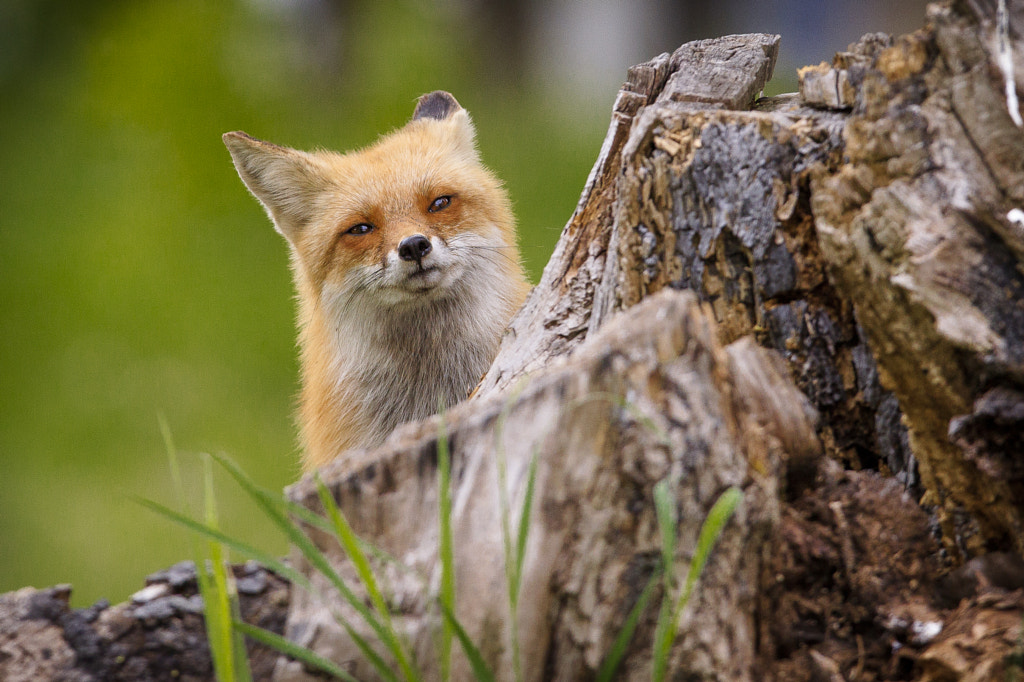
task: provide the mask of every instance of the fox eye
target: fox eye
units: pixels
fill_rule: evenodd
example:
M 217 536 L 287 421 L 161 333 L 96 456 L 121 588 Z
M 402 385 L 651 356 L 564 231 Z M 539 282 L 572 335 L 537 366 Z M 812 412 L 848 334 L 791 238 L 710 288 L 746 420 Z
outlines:
M 368 223 L 360 223 L 353 226 L 346 231 L 346 234 L 357 236 L 365 235 L 371 232 L 375 229 L 374 226 Z
M 440 211 L 446 208 L 450 205 L 452 198 L 450 195 L 444 195 L 434 199 L 428 208 L 428 212 L 433 213 Z

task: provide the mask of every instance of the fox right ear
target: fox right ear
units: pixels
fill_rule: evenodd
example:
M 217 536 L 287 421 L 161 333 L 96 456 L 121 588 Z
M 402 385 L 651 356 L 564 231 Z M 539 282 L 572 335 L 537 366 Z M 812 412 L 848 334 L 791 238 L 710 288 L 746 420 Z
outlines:
M 439 120 L 445 120 L 463 109 L 454 97 L 449 92 L 437 90 L 419 97 L 412 119 L 429 118 Z
M 418 99 L 411 122 L 423 119 L 429 119 L 440 122 L 454 133 L 454 139 L 457 145 L 473 157 L 477 156 L 475 144 L 475 131 L 468 113 L 451 94 L 445 91 L 438 90 L 423 95 Z
M 245 185 L 266 209 L 277 230 L 290 241 L 294 242 L 294 238 L 309 220 L 312 214 L 312 203 L 324 184 L 320 168 L 313 157 L 306 153 L 255 139 L 240 131 L 225 133 L 222 138 L 232 157 L 236 169 Z

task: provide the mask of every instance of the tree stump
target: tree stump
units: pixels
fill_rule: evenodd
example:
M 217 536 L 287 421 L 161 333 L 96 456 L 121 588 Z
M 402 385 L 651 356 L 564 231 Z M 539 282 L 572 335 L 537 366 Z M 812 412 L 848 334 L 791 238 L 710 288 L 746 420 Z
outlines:
M 1017 514 L 1021 503 L 1019 456 L 1022 412 L 1020 226 L 1009 218 L 1022 182 L 1018 151 L 1024 137 L 1009 121 L 992 38 L 994 7 L 933 6 L 928 28 L 897 40 L 871 34 L 827 64 L 802 70 L 803 95 L 754 101 L 773 66 L 778 37 L 754 34 L 693 43 L 632 69 L 615 103 L 609 133 L 577 207 L 537 288 L 512 323 L 496 361 L 473 397 L 445 420 L 458 470 L 456 527 L 490 546 L 469 541 L 457 567 L 468 582 L 457 611 L 483 641 L 499 676 L 512 674 L 506 627 L 514 620 L 494 599 L 503 583 L 493 457 L 502 451 L 509 462 L 512 499 L 520 499 L 531 446 L 540 453 L 537 509 L 539 540 L 531 546 L 528 599 L 516 620 L 532 637 L 522 643 L 525 679 L 580 679 L 592 676 L 638 592 L 653 551 L 649 488 L 667 474 L 681 503 L 680 547 L 692 547 L 693 524 L 728 480 L 744 487 L 759 513 L 745 506 L 717 556 L 743 583 L 758 564 L 761 602 L 739 599 L 711 568 L 673 654 L 675 675 L 742 680 L 755 674 L 800 680 L 872 668 L 890 680 L 923 673 L 936 660 L 921 652 L 942 640 L 908 633 L 943 621 L 944 599 L 1022 585 Z M 384 452 L 347 454 L 328 471 L 344 510 L 362 520 L 364 532 L 436 576 L 431 487 L 436 422 L 400 432 Z M 683 385 L 665 380 L 676 365 L 632 364 L 645 344 L 673 348 L 663 337 L 681 306 L 704 332 L 706 358 L 745 353 L 765 374 L 739 392 L 751 403 L 733 402 L 742 373 L 717 364 L 700 383 L 711 390 L 702 403 L 700 423 L 748 419 L 723 452 L 724 438 L 678 436 L 667 452 L 622 424 L 625 403 L 658 425 L 671 407 L 646 412 L 645 405 L 695 404 Z M 344 637 L 332 637 L 321 607 L 295 603 L 290 626 L 343 661 L 356 659 Z M 393 529 L 407 517 L 390 510 L 401 479 L 391 468 L 410 451 L 419 451 L 414 488 L 427 506 L 404 512 L 417 520 L 411 540 Z M 989 550 L 1010 550 L 1007 574 L 975 565 L 973 588 L 958 593 L 956 563 Z M 622 679 L 647 676 L 650 620 L 642 622 Z M 843 600 L 793 599 L 811 584 L 814 561 L 836 562 L 835 578 L 818 586 Z M 562 410 L 534 397 L 567 368 L 579 383 L 560 389 Z M 431 628 L 430 605 L 421 598 L 405 626 L 414 642 Z M 588 418 L 578 406 L 587 392 L 617 396 Z M 847 631 L 830 634 L 826 601 L 836 608 Z M 294 499 L 318 506 L 308 482 L 292 488 Z M 593 518 L 618 542 L 587 540 Z M 639 486 L 631 496 L 604 487 L 618 478 Z M 995 660 L 1013 645 L 1005 637 L 983 651 Z M 637 477 L 653 451 L 669 462 Z M 785 366 L 754 350 L 750 339 L 778 352 Z M 675 416 L 666 424 L 686 433 L 697 424 Z M 932 541 L 932 520 L 940 522 L 944 555 Z M 662 290 L 688 290 L 704 305 L 675 297 Z M 589 364 L 598 348 L 621 361 Z M 731 417 L 706 411 L 724 403 L 737 410 Z M 522 426 L 497 434 L 503 415 Z M 831 462 L 819 476 L 819 446 Z M 879 474 L 896 475 L 878 494 Z M 823 523 L 801 509 L 828 511 Z M 863 644 L 866 632 L 878 638 L 880 648 Z M 777 381 L 787 375 L 804 397 Z M 749 434 L 765 446 L 754 457 Z M 823 632 L 800 630 L 816 619 Z M 965 228 L 940 227 L 942 217 Z M 781 608 L 779 624 L 765 617 Z M 736 452 L 748 458 L 734 470 Z M 678 362 L 694 359 L 680 348 Z
M 720 493 L 734 485 L 746 493 L 735 524 L 728 527 L 702 585 L 672 658 L 676 666 L 739 680 L 749 678 L 755 652 L 753 608 L 765 546 L 776 530 L 779 514 L 777 478 L 783 452 L 813 455 L 817 444 L 799 392 L 790 384 L 784 366 L 765 351 L 745 341 L 723 348 L 715 338 L 714 328 L 692 294 L 666 291 L 613 318 L 569 357 L 529 378 L 520 387 L 458 406 L 445 417 L 402 430 L 364 466 L 341 459 L 323 470 L 353 528 L 425 579 L 411 579 L 385 563 L 379 571 L 389 577 L 391 606 L 431 680 L 438 675 L 433 654 L 439 615 L 429 587 L 438 584 L 437 442 L 443 432 L 452 455 L 457 614 L 501 679 L 514 679 L 508 627 L 518 624 L 524 680 L 591 678 L 657 565 L 660 549 L 652 499 L 655 482 L 669 480 L 678 497 L 680 547 L 675 570 L 685 572 L 704 516 Z M 350 638 L 323 609 L 327 602 L 364 636 L 371 634 L 317 572 L 309 570 L 320 598 L 294 593 L 288 631 L 323 655 L 348 663 L 358 679 L 376 679 Z M 534 504 L 517 615 L 508 614 L 499 499 L 498 459 L 505 462 L 512 519 L 520 517 L 530 461 L 538 460 Z M 319 496 L 308 478 L 290 489 L 291 498 L 318 510 Z M 627 662 L 629 679 L 650 678 L 650 655 L 640 651 Z M 319 543 L 348 578 L 355 579 L 336 543 L 318 535 Z M 454 657 L 453 679 L 471 679 L 464 657 Z M 300 666 L 291 664 L 277 679 L 307 679 Z M 636 637 L 651 640 L 653 610 Z

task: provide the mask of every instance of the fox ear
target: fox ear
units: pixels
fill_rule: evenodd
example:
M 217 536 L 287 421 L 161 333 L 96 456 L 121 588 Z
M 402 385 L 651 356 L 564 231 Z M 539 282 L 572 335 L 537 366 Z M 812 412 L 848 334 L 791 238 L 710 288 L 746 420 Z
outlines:
M 291 242 L 308 222 L 312 214 L 312 202 L 324 185 L 319 165 L 310 154 L 255 139 L 241 131 L 225 133 L 222 138 L 230 153 L 237 171 L 245 185 L 266 209 L 277 230 Z
M 464 111 L 452 94 L 439 90 L 420 96 L 413 114 L 412 120 L 427 118 L 439 120 L 447 120 L 460 111 Z
M 420 96 L 413 114 L 412 121 L 423 119 L 431 119 L 442 122 L 453 130 L 457 144 L 470 154 L 476 156 L 475 137 L 475 130 L 468 114 L 450 93 L 439 90 Z

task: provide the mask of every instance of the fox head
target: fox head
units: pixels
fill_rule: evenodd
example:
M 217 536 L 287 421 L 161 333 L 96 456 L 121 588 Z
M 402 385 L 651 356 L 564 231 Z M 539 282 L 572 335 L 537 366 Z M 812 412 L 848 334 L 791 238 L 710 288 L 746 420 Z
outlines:
M 509 199 L 498 181 L 480 162 L 470 117 L 449 93 L 438 91 L 420 97 L 410 122 L 365 149 L 347 153 L 298 151 L 254 139 L 238 131 L 223 137 L 243 182 L 258 199 L 289 244 L 299 306 L 298 315 L 303 384 L 300 417 L 306 469 L 325 464 L 347 448 L 376 446 L 401 422 L 426 416 L 463 399 L 494 359 L 505 327 L 530 290 L 519 260 Z
M 402 306 L 454 295 L 459 286 L 472 286 L 472 280 L 487 268 L 520 273 L 510 203 L 499 181 L 481 164 L 469 115 L 448 92 L 437 91 L 420 97 L 410 122 L 364 149 L 344 154 L 326 151 L 304 152 L 257 140 L 239 131 L 222 136 L 244 183 L 264 206 L 278 231 L 289 241 L 299 292 L 324 302 L 345 305 L 360 296 L 371 297 L 376 305 Z

